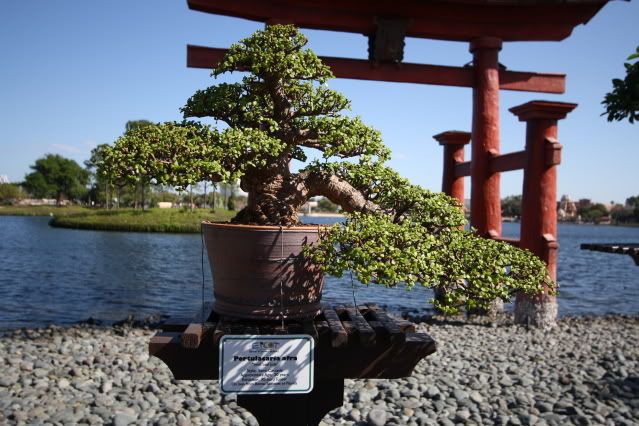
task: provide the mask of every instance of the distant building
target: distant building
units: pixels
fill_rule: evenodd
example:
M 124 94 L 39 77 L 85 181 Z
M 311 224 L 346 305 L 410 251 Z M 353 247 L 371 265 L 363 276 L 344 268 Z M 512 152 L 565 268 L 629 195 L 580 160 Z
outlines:
M 586 208 L 591 206 L 592 204 L 592 203 L 591 199 L 580 199 L 577 204 L 577 207 L 580 208 Z
M 0 184 L 5 184 L 10 183 L 7 175 L 0 175 Z
M 571 221 L 576 220 L 578 215 L 577 210 L 578 209 L 576 203 L 571 200 L 567 195 L 563 195 L 558 203 L 557 210 L 557 217 L 559 221 Z

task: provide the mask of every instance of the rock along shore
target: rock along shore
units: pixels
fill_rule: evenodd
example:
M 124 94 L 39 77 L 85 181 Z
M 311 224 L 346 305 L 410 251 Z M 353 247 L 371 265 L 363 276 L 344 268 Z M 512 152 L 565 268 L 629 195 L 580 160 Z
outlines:
M 510 325 L 507 320 L 495 324 L 482 319 L 473 323 L 431 320 L 417 327 L 430 334 L 438 341 L 438 351 L 420 363 L 412 377 L 396 380 L 346 380 L 345 405 L 331 412 L 323 420 L 324 424 L 397 425 L 509 424 L 516 425 L 637 425 L 639 419 L 639 317 L 610 316 L 563 318 L 555 329 L 546 331 Z M 256 418 L 236 404 L 232 395 L 221 395 L 217 381 L 175 381 L 166 367 L 157 359 L 148 357 L 147 346 L 153 330 L 127 327 L 103 328 L 83 325 L 68 328 L 50 327 L 46 329 L 14 331 L 0 339 L 0 424 L 180 424 L 256 425 Z

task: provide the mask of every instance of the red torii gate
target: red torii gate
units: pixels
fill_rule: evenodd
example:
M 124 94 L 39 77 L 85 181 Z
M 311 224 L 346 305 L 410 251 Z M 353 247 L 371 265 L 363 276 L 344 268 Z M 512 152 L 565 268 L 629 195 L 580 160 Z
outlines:
M 546 262 L 550 276 L 556 280 L 556 167 L 560 161 L 561 146 L 557 141 L 557 121 L 564 118 L 577 105 L 559 102 L 533 101 L 510 109 L 527 127 L 525 150 L 503 155 L 499 152 L 499 90 L 510 90 L 560 94 L 565 92 L 565 75 L 505 70 L 498 62 L 498 54 L 504 41 L 560 41 L 569 36 L 575 26 L 587 23 L 609 0 L 526 0 L 435 0 L 431 1 L 409 0 L 381 1 L 359 0 L 187 0 L 189 8 L 204 12 L 249 19 L 270 24 L 285 23 L 307 28 L 360 33 L 369 37 L 369 60 L 328 57 L 320 57 L 339 78 L 469 87 L 473 89 L 472 133 L 451 131 L 434 136 L 444 147 L 443 191 L 464 203 L 463 176 L 471 176 L 471 224 L 482 236 L 501 240 L 500 172 L 524 169 L 521 229 L 521 240 L 508 242 L 530 250 Z M 473 57 L 472 66 L 457 67 L 402 63 L 405 36 L 467 42 Z M 517 295 L 514 319 L 520 323 L 544 325 L 554 322 L 557 314 L 556 298 L 544 293 L 532 298 Z M 187 49 L 187 67 L 213 69 L 227 50 L 189 45 Z M 471 141 L 471 162 L 464 162 L 463 146 Z

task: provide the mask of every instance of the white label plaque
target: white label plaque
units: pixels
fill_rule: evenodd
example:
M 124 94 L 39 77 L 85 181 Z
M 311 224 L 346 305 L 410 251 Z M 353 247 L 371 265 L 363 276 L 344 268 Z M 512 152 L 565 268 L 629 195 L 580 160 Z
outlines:
M 226 393 L 259 394 L 296 393 L 308 393 L 312 391 L 314 380 L 314 339 L 308 335 L 226 335 L 221 338 L 219 350 L 219 373 L 221 392 Z

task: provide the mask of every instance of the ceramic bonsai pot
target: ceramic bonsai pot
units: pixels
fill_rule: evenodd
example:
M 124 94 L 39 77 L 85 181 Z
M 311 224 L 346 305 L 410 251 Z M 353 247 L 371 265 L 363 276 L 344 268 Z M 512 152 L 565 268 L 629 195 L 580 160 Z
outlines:
M 319 239 L 319 226 L 290 227 L 241 225 L 222 223 L 203 222 L 203 233 L 214 284 L 214 303 L 213 310 L 219 314 L 238 318 L 268 320 L 291 319 L 306 319 L 315 317 L 319 313 L 323 284 L 323 276 L 319 268 L 301 255 L 304 244 L 313 244 Z

